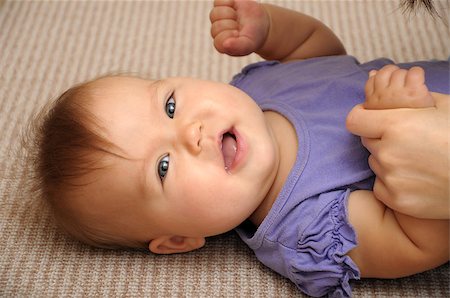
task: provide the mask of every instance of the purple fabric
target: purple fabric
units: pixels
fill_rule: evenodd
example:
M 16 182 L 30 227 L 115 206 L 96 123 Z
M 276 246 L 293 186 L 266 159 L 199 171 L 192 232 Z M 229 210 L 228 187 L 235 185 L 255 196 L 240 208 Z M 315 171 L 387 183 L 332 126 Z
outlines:
M 387 59 L 381 59 L 360 65 L 355 58 L 348 56 L 335 56 L 318 58 L 286 63 L 264 61 L 247 66 L 233 78 L 231 84 L 245 91 L 258 103 L 263 110 L 273 110 L 285 116 L 296 128 L 299 148 L 295 164 L 286 182 L 272 208 L 258 229 L 246 222 L 236 229 L 239 235 L 255 253 L 258 259 L 268 267 L 293 281 L 299 289 L 311 296 L 351 297 L 350 279 L 359 279 L 360 275 L 357 266 L 346 254 L 357 245 L 356 235 L 347 218 L 347 199 L 350 192 L 359 189 L 372 190 L 374 177 L 367 163 L 368 153 L 362 145 L 359 138 L 350 134 L 345 127 L 345 118 L 352 107 L 364 100 L 364 87 L 370 69 L 378 69 L 393 62 Z M 449 85 L 448 81 L 449 67 L 448 62 L 421 62 L 421 66 L 426 70 L 428 87 L 433 91 L 448 93 Z M 429 70 L 432 70 L 432 80 L 428 80 Z M 413 64 L 404 64 L 400 67 L 408 68 Z

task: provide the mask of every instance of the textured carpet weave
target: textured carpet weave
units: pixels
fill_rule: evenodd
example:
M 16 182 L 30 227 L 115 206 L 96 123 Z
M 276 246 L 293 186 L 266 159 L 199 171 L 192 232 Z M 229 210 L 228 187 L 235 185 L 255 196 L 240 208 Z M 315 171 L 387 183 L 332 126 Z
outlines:
M 161 256 L 127 251 L 107 251 L 86 246 L 67 238 L 55 228 L 49 212 L 38 196 L 29 190 L 29 166 L 16 149 L 20 142 L 20 135 L 31 116 L 50 100 L 72 85 L 107 73 L 132 73 L 154 78 L 170 76 L 189 76 L 226 82 L 245 65 L 259 59 L 256 55 L 240 58 L 231 58 L 215 52 L 210 39 L 208 14 L 212 2 L 196 1 L 0 1 L 0 287 L 0 297 L 264 297 L 303 296 L 290 282 L 262 266 L 233 232 L 210 239 L 204 249 L 184 255 Z M 343 41 L 349 54 L 356 56 L 361 62 L 380 57 L 389 57 L 398 62 L 425 59 L 447 59 L 449 52 L 448 10 L 441 11 L 442 19 L 435 19 L 422 13 L 403 16 L 397 6 L 399 1 L 279 1 L 273 2 L 314 16 L 329 25 Z M 450 297 L 448 264 L 434 270 L 399 280 L 367 280 L 353 283 L 355 297 Z

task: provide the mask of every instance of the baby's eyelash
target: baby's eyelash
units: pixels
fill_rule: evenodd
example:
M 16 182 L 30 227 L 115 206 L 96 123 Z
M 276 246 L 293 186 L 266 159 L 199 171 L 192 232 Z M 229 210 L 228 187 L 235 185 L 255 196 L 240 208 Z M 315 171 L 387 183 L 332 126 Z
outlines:
M 169 118 L 173 118 L 175 114 L 176 108 L 176 101 L 174 96 L 174 92 L 172 92 L 172 93 L 168 98 L 166 101 L 165 106 L 165 111 Z
M 169 169 L 170 159 L 170 158 L 169 154 L 167 154 L 161 158 L 158 163 L 157 168 L 158 175 L 160 178 L 161 182 L 164 182 L 165 176 L 166 176 Z

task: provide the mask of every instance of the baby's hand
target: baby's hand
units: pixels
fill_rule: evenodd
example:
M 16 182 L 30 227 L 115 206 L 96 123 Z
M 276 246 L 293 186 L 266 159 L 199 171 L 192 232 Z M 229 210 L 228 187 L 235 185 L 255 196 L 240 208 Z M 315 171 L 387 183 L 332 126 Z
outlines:
M 434 101 L 425 83 L 425 75 L 424 70 L 420 67 L 413 67 L 409 70 L 401 69 L 394 65 L 386 65 L 378 71 L 372 70 L 369 74 L 369 78 L 365 87 L 366 100 L 363 106 L 367 109 L 381 109 L 404 108 L 423 108 L 435 106 Z
M 268 14 L 263 6 L 256 1 L 248 0 L 215 0 L 213 8 L 210 13 L 211 29 L 211 34 L 214 40 L 214 47 L 221 53 L 225 53 L 232 56 L 243 56 L 255 52 L 263 46 L 268 33 L 270 20 Z

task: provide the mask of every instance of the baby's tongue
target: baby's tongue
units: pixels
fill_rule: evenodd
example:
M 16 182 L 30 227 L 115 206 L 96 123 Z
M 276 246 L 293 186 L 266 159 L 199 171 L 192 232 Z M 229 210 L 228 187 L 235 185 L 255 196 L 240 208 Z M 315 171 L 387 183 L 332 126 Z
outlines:
M 223 137 L 222 144 L 222 152 L 224 157 L 225 165 L 225 169 L 230 169 L 234 160 L 237 148 L 236 140 L 234 138 L 227 134 L 226 133 Z

